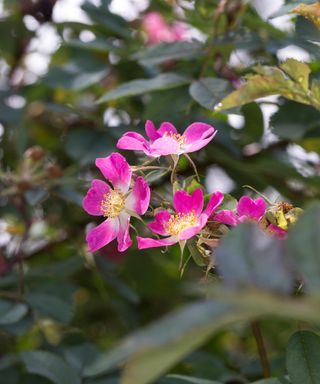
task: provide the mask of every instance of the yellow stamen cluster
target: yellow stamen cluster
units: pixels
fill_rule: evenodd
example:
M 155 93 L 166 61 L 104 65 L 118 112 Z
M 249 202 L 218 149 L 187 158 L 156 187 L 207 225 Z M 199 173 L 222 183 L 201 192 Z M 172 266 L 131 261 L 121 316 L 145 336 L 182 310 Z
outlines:
M 184 145 L 185 143 L 185 137 L 177 133 L 175 133 L 171 131 L 166 131 L 163 136 L 165 137 L 169 137 L 177 141 L 180 146 Z
M 111 189 L 108 193 L 104 195 L 104 199 L 101 203 L 101 210 L 103 214 L 103 216 L 111 218 L 115 218 L 115 217 L 119 216 L 125 205 L 125 197 L 123 193 L 119 190 L 116 189 L 114 190 Z
M 193 210 L 187 214 L 182 213 L 178 213 L 174 215 L 171 215 L 170 219 L 168 221 L 165 225 L 165 229 L 167 233 L 173 236 L 176 236 L 184 230 L 190 227 L 197 225 L 198 221 L 198 219 Z

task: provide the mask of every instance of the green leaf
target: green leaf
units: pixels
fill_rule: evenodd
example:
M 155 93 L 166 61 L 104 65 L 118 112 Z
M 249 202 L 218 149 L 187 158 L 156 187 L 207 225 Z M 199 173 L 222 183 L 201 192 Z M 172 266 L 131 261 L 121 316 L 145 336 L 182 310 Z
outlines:
M 246 104 L 256 100 L 258 98 L 272 95 L 279 94 L 281 87 L 285 90 L 287 86 L 286 81 L 287 81 L 282 71 L 276 68 L 269 67 L 270 71 L 270 75 L 260 75 L 260 74 L 249 77 L 248 81 L 223 99 L 221 102 L 216 105 L 215 110 L 219 110 L 228 109 Z
M 123 18 L 118 15 L 110 12 L 105 4 L 101 3 L 99 7 L 90 2 L 86 1 L 80 6 L 96 24 L 96 27 L 104 32 L 115 34 L 121 37 L 129 39 L 131 38 L 131 33 L 128 24 Z
M 140 64 L 147 66 L 158 64 L 173 60 L 198 58 L 204 54 L 203 46 L 201 43 L 197 42 L 178 41 L 171 43 L 163 43 L 155 45 L 150 46 L 143 51 L 138 53 L 133 56 L 134 59 L 138 60 Z
M 111 153 L 114 149 L 115 141 L 110 137 L 110 133 L 93 131 L 86 128 L 79 128 L 71 131 L 66 135 L 64 143 L 64 147 L 66 152 L 72 159 L 78 161 L 81 165 L 86 165 L 94 162 L 97 157 L 104 157 Z
M 157 76 L 157 77 L 149 79 L 139 79 L 131 81 L 127 83 L 122 84 L 116 88 L 107 93 L 98 100 L 99 103 L 115 100 L 120 98 L 140 95 L 149 92 L 163 90 L 178 87 L 190 82 L 190 80 L 184 76 L 172 73 L 165 73 Z
M 237 320 L 249 317 L 248 313 L 244 313 L 233 306 L 226 305 L 220 302 L 199 302 L 187 306 L 171 314 L 170 314 L 124 340 L 119 346 L 102 356 L 85 369 L 84 375 L 89 377 L 104 373 L 127 361 L 123 374 L 123 384 L 133 383 L 138 384 L 145 384 L 150 383 L 166 371 L 183 357 L 203 343 L 213 332 Z
M 204 379 L 199 378 L 195 377 L 180 375 L 175 374 L 171 374 L 166 376 L 158 382 L 160 383 L 158 384 L 222 384 L 221 382 Z
M 21 355 L 22 360 L 25 365 L 28 372 L 42 376 L 50 380 L 56 384 L 80 384 L 80 378 L 74 370 L 60 357 L 50 352 L 44 351 L 28 351 L 26 352 L 22 352 Z
M 192 98 L 202 106 L 205 108 L 212 110 L 217 103 L 229 93 L 233 90 L 229 82 L 225 80 L 217 78 L 203 78 L 194 82 L 190 85 L 189 92 Z
M 288 292 L 292 289 L 293 279 L 291 272 L 283 253 L 283 242 L 266 234 L 255 224 L 244 223 L 239 225 L 223 238 L 220 245 L 215 251 L 215 256 L 219 270 L 223 276 L 225 283 L 233 287 L 244 287 L 253 286 L 269 290 L 284 292 Z
M 15 323 L 19 321 L 25 316 L 28 311 L 28 307 L 24 304 L 20 303 L 16 304 L 5 300 L 0 300 L 0 325 L 3 325 Z
M 290 101 L 286 101 L 283 105 L 281 105 L 278 111 L 271 117 L 270 124 L 272 127 L 273 133 L 284 139 L 296 140 L 300 139 L 304 137 L 306 133 L 318 127 L 320 123 L 320 119 L 319 112 L 313 108 L 309 106 L 304 105 Z
M 270 378 L 257 381 L 251 384 L 288 384 L 292 383 L 285 377 L 282 377 L 280 378 Z
M 244 145 L 260 141 L 262 136 L 264 132 L 264 124 L 263 115 L 261 110 L 257 103 L 250 103 L 243 106 L 242 111 L 245 121 L 244 127 L 236 132 L 237 137 L 241 143 Z
M 254 69 L 257 74 L 248 76 L 248 81 L 236 90 L 227 96 L 219 103 L 215 107 L 216 111 L 246 104 L 262 97 L 273 95 L 281 95 L 290 100 L 296 101 L 305 104 L 311 105 L 318 109 L 320 108 L 320 99 L 311 94 L 310 90 L 306 87 L 308 83 L 308 77 L 310 70 L 307 65 L 293 59 L 288 59 L 281 65 L 281 69 L 275 67 L 263 66 L 256 66 Z M 298 69 L 302 71 L 300 75 L 294 71 Z
M 68 323 L 72 318 L 73 313 L 71 305 L 67 302 L 63 300 L 59 297 L 44 293 L 30 293 L 26 296 L 26 300 L 29 305 L 40 312 L 42 314 L 51 317 L 56 320 L 64 323 Z
M 79 68 L 77 64 L 71 63 L 60 67 L 54 67 L 50 68 L 49 72 L 45 79 L 44 78 L 44 83 L 53 88 L 62 88 L 75 91 L 82 90 L 88 87 L 97 83 L 105 77 L 109 73 L 109 68 L 105 65 L 100 65 L 96 68 Z
M 320 202 L 315 202 L 301 215 L 293 227 L 288 231 L 287 248 L 289 256 L 293 260 L 296 270 L 303 279 L 307 290 L 317 293 L 320 289 L 320 235 Z
M 219 206 L 217 210 L 218 213 L 221 210 L 232 210 L 236 209 L 237 203 L 238 203 L 237 199 L 232 196 L 233 195 L 228 194 L 224 194 L 224 198 L 222 202 Z
M 317 28 L 320 29 L 320 5 L 317 1 L 312 4 L 305 4 L 301 3 L 291 11 L 298 14 L 299 14 L 305 17 L 314 23 Z
M 320 382 L 320 337 L 315 333 L 308 331 L 298 331 L 290 339 L 287 347 L 286 358 L 286 364 L 288 373 L 292 384 L 315 384 Z

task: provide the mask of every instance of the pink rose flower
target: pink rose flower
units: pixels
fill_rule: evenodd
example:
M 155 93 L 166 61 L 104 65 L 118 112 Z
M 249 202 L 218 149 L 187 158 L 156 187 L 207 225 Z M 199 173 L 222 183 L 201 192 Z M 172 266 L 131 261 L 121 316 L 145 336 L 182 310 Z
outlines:
M 236 212 L 229 210 L 222 210 L 212 218 L 217 221 L 231 226 L 235 226 L 238 224 L 248 220 L 250 221 L 254 221 L 258 222 L 262 218 L 266 211 L 267 206 L 265 200 L 262 198 L 258 198 L 254 200 L 247 196 L 242 196 L 238 202 Z
M 146 133 L 150 141 L 147 141 L 141 134 L 134 132 L 127 132 L 118 140 L 117 147 L 118 149 L 142 151 L 148 156 L 153 157 L 172 155 L 179 155 L 194 152 L 201 149 L 209 143 L 218 132 L 215 128 L 208 124 L 196 122 L 188 126 L 183 134 L 179 134 L 176 129 L 170 122 L 163 122 L 157 131 L 152 121 L 148 120 L 145 125 Z
M 137 237 L 138 244 L 138 248 L 141 249 L 173 245 L 179 241 L 188 240 L 197 234 L 203 229 L 212 213 L 221 203 L 224 197 L 221 192 L 215 192 L 211 197 L 205 210 L 203 210 L 204 201 L 202 189 L 197 189 L 190 195 L 182 190 L 175 192 L 173 203 L 176 213 L 172 214 L 168 211 L 164 209 L 159 211 L 155 214 L 155 220 L 149 224 L 149 227 L 153 232 L 166 237 L 162 239 L 157 239 Z
M 132 242 L 129 234 L 130 212 L 134 212 L 139 215 L 144 214 L 148 207 L 150 199 L 150 189 L 143 177 L 137 177 L 131 190 L 129 189 L 132 179 L 132 170 L 124 157 L 118 153 L 114 153 L 105 158 L 96 158 L 96 165 L 102 173 L 105 178 L 112 184 L 112 189 L 108 184 L 103 181 L 96 179 L 92 181 L 91 187 L 88 191 L 83 201 L 83 207 L 86 212 L 94 216 L 102 216 L 107 217 L 105 221 L 91 230 L 87 235 L 86 238 L 90 252 L 95 252 L 117 238 L 118 245 L 118 249 L 121 253 L 131 246 Z
M 158 44 L 162 42 L 173 42 L 186 39 L 186 30 L 183 24 L 179 23 L 175 23 L 173 26 L 169 26 L 161 14 L 157 12 L 150 12 L 145 15 L 143 21 L 143 27 L 147 34 L 149 44 Z

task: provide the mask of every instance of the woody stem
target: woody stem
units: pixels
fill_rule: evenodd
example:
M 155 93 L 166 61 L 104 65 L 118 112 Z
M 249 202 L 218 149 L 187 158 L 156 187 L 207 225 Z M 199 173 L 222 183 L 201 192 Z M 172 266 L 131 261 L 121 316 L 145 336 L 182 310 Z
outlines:
M 251 328 L 256 342 L 259 356 L 262 369 L 263 370 L 264 378 L 268 378 L 271 377 L 271 372 L 266 350 L 260 326 L 258 322 L 254 320 L 251 324 Z

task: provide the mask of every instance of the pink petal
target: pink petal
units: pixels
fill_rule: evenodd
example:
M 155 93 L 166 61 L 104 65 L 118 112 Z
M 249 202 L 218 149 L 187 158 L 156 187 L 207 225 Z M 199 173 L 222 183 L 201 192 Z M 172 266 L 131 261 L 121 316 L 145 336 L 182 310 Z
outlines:
M 229 210 L 222 210 L 213 217 L 214 220 L 222 223 L 228 225 L 232 226 L 236 226 L 239 222 L 237 215 L 233 212 Z
M 178 133 L 176 127 L 175 129 L 174 125 L 169 122 L 163 122 L 160 127 L 157 131 L 157 133 L 161 136 L 162 136 L 166 133 L 171 134 L 176 134 Z
M 157 131 L 152 121 L 148 120 L 145 125 L 145 129 L 147 136 L 151 139 L 149 140 L 153 141 L 161 137 L 159 133 Z
M 149 144 L 145 138 L 141 135 L 135 132 L 127 132 L 118 140 L 117 144 L 117 148 L 125 150 L 134 150 L 148 152 Z
M 167 231 L 165 230 L 165 226 L 169 219 L 170 219 L 171 215 L 167 210 L 160 210 L 162 211 L 158 211 L 154 216 L 154 221 L 149 223 L 148 227 L 155 233 L 165 236 L 168 235 Z
M 287 236 L 287 231 L 273 224 L 270 224 L 267 228 L 267 230 L 268 232 L 276 237 L 281 239 L 285 239 Z
M 238 214 L 240 217 L 244 216 L 250 219 L 254 220 L 259 221 L 261 218 L 265 213 L 267 207 L 265 202 L 264 199 L 260 198 L 254 200 L 247 196 L 244 196 L 240 198 L 240 199 L 237 206 L 237 210 Z
M 101 208 L 101 203 L 104 199 L 104 195 L 108 193 L 110 189 L 110 187 L 104 182 L 100 180 L 96 179 L 92 181 L 91 186 L 83 200 L 83 207 L 85 211 L 91 215 L 98 216 L 102 215 Z
M 180 232 L 178 236 L 179 240 L 187 240 L 199 233 L 206 224 L 208 220 L 208 217 L 205 213 L 201 214 L 198 220 L 198 224 L 195 226 L 187 228 L 184 230 Z
M 138 249 L 141 250 L 141 249 L 159 247 L 168 246 L 172 245 L 178 242 L 178 238 L 174 236 L 172 236 L 162 239 L 157 239 L 147 238 L 137 237 L 138 245 Z
M 183 145 L 184 153 L 190 153 L 199 150 L 208 144 L 213 138 L 216 135 L 217 131 L 215 128 L 208 124 L 198 122 L 190 125 L 185 131 L 183 135 L 185 139 L 185 144 Z
M 148 184 L 143 177 L 139 176 L 136 181 L 132 190 L 128 196 L 125 204 L 126 208 L 137 213 L 137 214 L 142 215 L 147 211 L 149 205 L 150 199 L 150 189 Z
M 184 144 L 182 147 L 183 153 L 190 153 L 195 152 L 201 149 L 207 145 L 213 138 L 216 135 L 217 131 L 216 131 L 208 138 L 203 140 L 199 140 L 189 144 Z
M 109 243 L 117 237 L 119 230 L 119 222 L 118 217 L 114 219 L 108 219 L 99 225 L 88 232 L 86 239 L 89 248 L 89 252 L 95 252 Z
M 159 156 L 163 155 L 164 156 L 174 154 L 180 154 L 181 152 L 179 143 L 174 139 L 168 136 L 169 137 L 162 137 L 154 141 L 150 146 L 150 151 L 152 156 Z
M 215 128 L 208 124 L 203 123 L 199 122 L 195 122 L 186 128 L 185 132 L 183 134 L 184 139 L 185 137 L 186 143 L 187 144 L 191 144 L 197 142 L 197 141 L 207 139 L 216 133 L 216 132 Z
M 119 252 L 123 252 L 129 248 L 132 244 L 132 241 L 129 234 L 130 217 L 131 216 L 125 213 L 121 213 L 119 217 L 119 230 L 117 238 L 118 246 L 118 250 Z
M 222 202 L 224 198 L 224 195 L 220 191 L 216 191 L 218 192 L 213 193 L 208 203 L 206 209 L 202 212 L 205 214 L 206 214 L 209 218 L 212 214 Z
M 96 158 L 96 165 L 100 170 L 106 179 L 111 181 L 114 188 L 118 188 L 124 192 L 127 192 L 130 184 L 132 173 L 131 169 L 129 165 L 124 157 L 118 153 L 114 153 L 109 156 L 105 158 Z
M 203 194 L 202 189 L 198 188 L 190 195 L 185 191 L 184 190 L 180 190 L 176 192 L 173 199 L 173 203 L 175 210 L 179 213 L 184 213 L 186 214 L 192 211 L 197 215 L 195 216 L 199 216 L 202 211 L 204 202 L 203 198 Z

